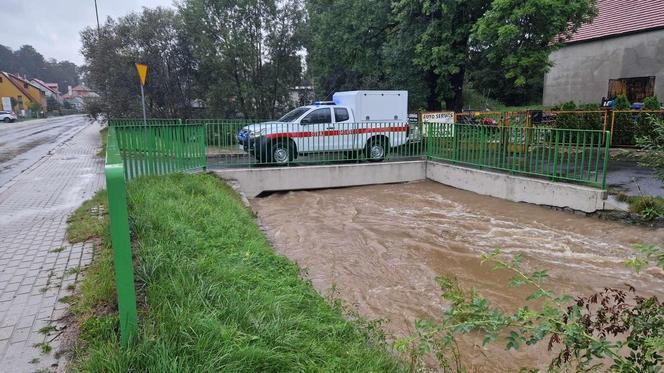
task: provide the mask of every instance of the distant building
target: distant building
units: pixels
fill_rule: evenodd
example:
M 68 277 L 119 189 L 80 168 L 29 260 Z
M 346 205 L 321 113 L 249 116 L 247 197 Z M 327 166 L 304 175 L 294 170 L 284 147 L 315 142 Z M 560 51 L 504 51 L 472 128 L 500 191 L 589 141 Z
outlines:
M 41 106 L 41 111 L 47 111 L 47 105 L 46 94 L 42 88 L 31 82 L 16 75 L 5 72 L 0 72 L 0 98 L 3 110 L 9 101 L 11 110 L 22 116 L 40 114 L 38 113 L 31 113 L 31 109 L 37 104 Z
M 63 98 L 59 91 L 57 83 L 47 83 L 35 78 L 36 79 L 31 79 L 31 83 L 38 86 L 45 92 L 47 98 L 53 97 L 55 100 L 61 104 L 63 103 Z
M 315 96 L 313 86 L 308 84 L 305 80 L 302 85 L 289 88 L 289 94 L 290 106 L 298 106 L 309 105 L 314 100 Z
M 562 48 L 552 53 L 550 57 L 554 67 L 545 75 L 543 98 L 543 105 L 556 105 L 572 100 L 578 104 L 591 103 L 600 103 L 603 97 L 610 98 L 623 94 L 627 95 L 631 102 L 642 102 L 645 97 L 656 95 L 664 98 L 664 5 L 663 1 L 641 0 L 598 0 L 599 16 L 590 24 L 582 26 Z
M 82 111 L 87 103 L 97 99 L 99 95 L 87 87 L 83 85 L 78 85 L 74 87 L 68 86 L 68 90 L 67 94 L 63 97 L 64 101 L 68 102 L 72 107 L 79 111 Z

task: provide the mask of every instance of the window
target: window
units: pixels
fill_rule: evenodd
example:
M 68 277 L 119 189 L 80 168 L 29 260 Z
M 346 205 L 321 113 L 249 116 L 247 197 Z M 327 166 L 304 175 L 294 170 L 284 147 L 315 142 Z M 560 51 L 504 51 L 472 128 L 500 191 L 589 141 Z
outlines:
M 24 83 L 24 85 L 23 85 L 26 90 L 28 87 L 28 83 Z
M 301 124 L 305 124 L 332 123 L 331 117 L 331 113 L 329 108 L 323 108 L 321 109 L 317 109 L 306 116 L 302 119 Z
M 289 112 L 283 116 L 279 119 L 278 118 L 278 122 L 290 122 L 294 121 L 307 111 L 309 110 L 309 109 L 305 107 L 301 107 L 293 110 Z
M 626 95 L 629 101 L 633 103 L 636 102 L 643 102 L 644 98 L 654 95 L 655 79 L 654 75 L 649 77 L 636 77 L 632 78 L 610 79 L 609 82 L 608 96 L 610 100 L 620 95 Z
M 349 118 L 348 110 L 345 108 L 334 108 L 335 117 L 335 121 L 338 122 L 343 122 L 348 120 Z

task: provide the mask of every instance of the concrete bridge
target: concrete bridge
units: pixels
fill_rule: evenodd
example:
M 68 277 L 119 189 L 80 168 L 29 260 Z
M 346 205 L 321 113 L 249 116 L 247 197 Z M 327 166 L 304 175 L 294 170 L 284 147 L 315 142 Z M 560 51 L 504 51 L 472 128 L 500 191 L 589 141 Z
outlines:
M 415 160 L 411 161 L 371 163 L 324 165 L 317 165 L 294 167 L 270 167 L 223 169 L 213 171 L 221 178 L 232 184 L 249 199 L 266 192 L 330 188 L 380 184 L 409 182 L 428 179 L 446 185 L 481 194 L 513 201 L 571 209 L 589 213 L 599 210 L 616 208 L 608 199 L 606 191 L 590 187 L 465 167 L 431 160 Z

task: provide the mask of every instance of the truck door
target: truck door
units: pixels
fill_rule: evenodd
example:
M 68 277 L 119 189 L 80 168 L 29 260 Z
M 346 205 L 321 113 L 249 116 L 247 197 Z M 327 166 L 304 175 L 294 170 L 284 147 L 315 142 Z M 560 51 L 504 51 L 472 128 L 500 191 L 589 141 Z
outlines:
M 336 144 L 338 150 L 350 150 L 355 148 L 354 144 L 357 136 L 355 123 L 351 120 L 348 109 L 344 107 L 334 107 L 333 109 L 335 120 L 335 128 L 338 134 Z
M 337 136 L 335 127 L 332 119 L 331 110 L 328 106 L 323 108 L 315 109 L 300 120 L 300 126 L 301 130 L 295 140 L 297 147 L 300 152 L 313 152 L 335 150 L 337 146 L 336 141 Z

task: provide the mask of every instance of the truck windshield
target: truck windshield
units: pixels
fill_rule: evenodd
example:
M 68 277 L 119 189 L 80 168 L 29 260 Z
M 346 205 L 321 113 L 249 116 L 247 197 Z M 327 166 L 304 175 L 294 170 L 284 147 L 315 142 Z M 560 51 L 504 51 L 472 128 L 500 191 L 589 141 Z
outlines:
M 303 114 L 309 110 L 309 108 L 305 107 L 299 107 L 289 112 L 283 116 L 279 119 L 278 118 L 278 122 L 290 122 L 294 121 L 298 118 Z

